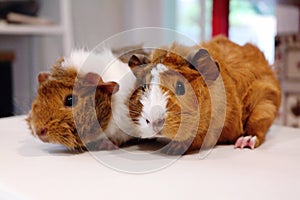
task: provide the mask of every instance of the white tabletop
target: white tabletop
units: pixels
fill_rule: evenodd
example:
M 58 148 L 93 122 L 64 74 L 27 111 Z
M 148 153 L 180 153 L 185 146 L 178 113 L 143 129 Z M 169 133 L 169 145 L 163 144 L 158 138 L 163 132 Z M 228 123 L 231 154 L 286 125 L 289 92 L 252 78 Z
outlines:
M 94 155 L 88 152 L 79 154 L 69 151 L 59 145 L 42 143 L 31 135 L 24 120 L 24 116 L 5 118 L 0 119 L 0 199 L 110 199 L 206 199 L 290 199 L 300 199 L 300 129 L 296 129 L 279 126 L 273 126 L 267 136 L 265 143 L 255 150 L 245 149 L 234 149 L 233 145 L 215 147 L 209 155 L 203 159 L 198 159 L 198 154 L 186 155 L 167 165 L 162 166 L 163 169 L 153 171 L 149 173 L 135 174 L 117 171 L 96 159 L 95 155 L 104 158 L 109 158 L 116 161 L 117 168 L 122 170 L 122 166 L 127 169 L 131 163 L 126 161 L 126 157 L 121 159 L 117 158 L 120 154 L 124 154 L 124 150 L 98 152 Z M 168 159 L 163 155 L 159 155 L 155 158 Z M 137 153 L 142 152 L 139 148 L 135 148 Z M 148 166 L 152 161 L 148 160 Z

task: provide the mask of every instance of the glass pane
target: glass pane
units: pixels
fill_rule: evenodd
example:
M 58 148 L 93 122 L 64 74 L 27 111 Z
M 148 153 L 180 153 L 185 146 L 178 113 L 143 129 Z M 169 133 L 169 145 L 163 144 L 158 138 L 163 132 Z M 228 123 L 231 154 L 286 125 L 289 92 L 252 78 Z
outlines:
M 275 4 L 268 2 L 260 0 L 230 0 L 230 14 L 229 21 L 230 25 L 229 32 L 229 38 L 235 42 L 242 45 L 248 42 L 255 44 L 265 53 L 265 55 L 271 64 L 274 62 L 274 40 L 276 33 L 276 25 L 275 8 Z
M 178 0 L 176 5 L 177 11 L 177 18 L 176 29 L 181 32 L 187 35 L 193 39 L 199 42 L 200 32 L 199 20 L 200 16 L 200 8 L 199 1 L 197 0 Z
M 211 36 L 211 18 L 212 0 L 165 0 L 164 3 L 165 19 L 164 26 L 174 29 L 184 34 L 192 39 L 197 42 L 199 42 L 202 40 L 208 40 Z M 205 31 L 202 34 L 201 31 Z

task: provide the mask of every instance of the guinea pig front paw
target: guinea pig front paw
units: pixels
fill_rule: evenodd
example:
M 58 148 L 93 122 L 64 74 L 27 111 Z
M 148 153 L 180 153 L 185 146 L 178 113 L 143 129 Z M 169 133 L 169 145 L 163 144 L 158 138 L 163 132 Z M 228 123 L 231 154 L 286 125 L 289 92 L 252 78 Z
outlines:
M 160 152 L 168 155 L 183 155 L 188 149 L 191 143 L 190 139 L 185 141 L 172 141 L 165 146 L 160 150 Z
M 119 147 L 110 140 L 105 138 L 106 139 L 101 139 L 90 143 L 86 145 L 88 150 L 92 151 L 107 150 L 115 150 L 119 148 Z
M 242 136 L 240 137 L 239 137 L 235 143 L 235 148 L 239 148 L 243 149 L 244 148 L 248 148 L 253 149 L 258 146 L 259 143 L 257 137 L 255 136 Z
M 75 152 L 82 153 L 88 150 L 87 149 L 85 146 L 76 146 L 78 147 L 74 147 L 73 149 Z

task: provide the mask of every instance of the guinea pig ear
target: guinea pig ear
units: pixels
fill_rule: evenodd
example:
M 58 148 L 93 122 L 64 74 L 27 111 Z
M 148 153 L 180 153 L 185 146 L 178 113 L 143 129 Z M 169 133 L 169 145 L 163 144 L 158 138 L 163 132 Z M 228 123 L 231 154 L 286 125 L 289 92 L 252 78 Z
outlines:
M 140 54 L 135 54 L 131 56 L 128 62 L 128 64 L 131 68 L 133 67 L 140 66 L 146 64 L 147 64 L 151 61 L 144 55 Z
M 95 73 L 90 72 L 86 74 L 84 78 L 84 85 L 87 86 L 98 86 L 96 85 L 100 84 L 104 82 L 101 77 L 101 76 Z
M 40 84 L 44 82 L 49 79 L 50 75 L 50 73 L 48 72 L 40 72 L 38 75 L 38 80 L 39 84 Z
M 145 55 L 139 54 L 135 54 L 131 56 L 128 62 L 129 67 L 134 71 L 135 68 L 138 67 L 142 67 L 151 62 L 150 61 Z
M 209 84 L 214 81 L 219 77 L 220 71 L 218 63 L 215 62 L 210 56 L 207 50 L 203 49 L 199 49 L 196 53 L 189 57 L 188 60 L 189 61 L 191 65 L 190 66 L 191 69 L 194 69 L 201 73 L 201 74 L 207 83 Z
M 113 81 L 109 81 L 111 82 L 105 82 L 101 84 L 98 85 L 97 89 L 101 89 L 100 90 L 105 92 L 111 95 L 116 93 L 117 91 L 118 93 L 119 88 L 119 84 Z
M 104 82 L 101 77 L 101 76 L 95 73 L 90 72 L 86 74 L 84 78 L 84 85 L 87 86 L 97 87 L 97 89 L 99 89 L 104 92 L 109 94 L 113 94 L 117 92 L 119 89 L 119 84 L 115 82 L 112 81 L 108 82 Z

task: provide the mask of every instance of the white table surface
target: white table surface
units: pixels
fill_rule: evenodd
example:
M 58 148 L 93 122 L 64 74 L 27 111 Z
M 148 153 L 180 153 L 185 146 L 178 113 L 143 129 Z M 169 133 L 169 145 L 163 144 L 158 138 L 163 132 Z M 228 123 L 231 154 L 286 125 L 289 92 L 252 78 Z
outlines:
M 255 150 L 245 149 L 234 149 L 233 145 L 223 146 L 216 146 L 208 156 L 203 159 L 199 159 L 197 154 L 183 156 L 169 166 L 151 173 L 135 174 L 120 172 L 104 165 L 100 162 L 89 152 L 77 154 L 68 151 L 60 145 L 42 143 L 31 135 L 24 120 L 24 116 L 0 118 L 0 200 L 5 199 L 119 199 L 229 199 L 289 199 L 300 199 L 300 129 L 296 129 L 279 126 L 273 126 L 267 136 L 265 143 Z M 105 157 L 113 157 L 122 149 L 113 152 L 104 151 L 97 154 Z

